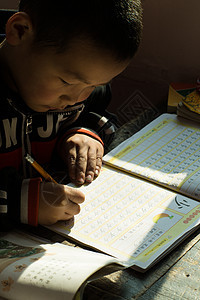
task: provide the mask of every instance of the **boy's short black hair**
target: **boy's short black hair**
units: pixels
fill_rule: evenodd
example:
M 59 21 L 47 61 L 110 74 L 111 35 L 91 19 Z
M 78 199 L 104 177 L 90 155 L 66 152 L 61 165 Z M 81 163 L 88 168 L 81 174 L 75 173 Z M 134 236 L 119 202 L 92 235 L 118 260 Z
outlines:
M 94 42 L 97 47 L 109 49 L 117 60 L 124 60 L 132 58 L 138 47 L 141 38 L 142 24 L 142 9 L 140 0 L 21 0 L 19 6 L 19 10 L 27 13 L 31 17 L 35 32 L 35 45 L 40 46 L 54 46 L 57 52 L 63 52 L 66 48 L 70 40 L 79 37 L 85 37 Z

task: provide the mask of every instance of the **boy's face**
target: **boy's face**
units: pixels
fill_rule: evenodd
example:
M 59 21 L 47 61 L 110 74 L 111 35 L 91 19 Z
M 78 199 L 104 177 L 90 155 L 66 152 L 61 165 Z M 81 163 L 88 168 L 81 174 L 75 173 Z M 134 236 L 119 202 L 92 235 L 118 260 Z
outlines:
M 10 66 L 12 85 L 21 96 L 28 106 L 35 111 L 40 112 L 44 112 L 51 110 L 62 109 L 69 105 L 73 105 L 86 99 L 96 87 L 108 83 L 113 78 L 123 71 L 130 61 L 118 62 L 113 58 L 111 54 L 104 50 L 98 49 L 85 41 L 78 40 L 74 41 L 64 53 L 60 54 L 56 54 L 49 50 L 33 51 L 31 39 L 27 39 L 27 41 L 23 42 L 20 47 L 13 48 L 11 54 Z

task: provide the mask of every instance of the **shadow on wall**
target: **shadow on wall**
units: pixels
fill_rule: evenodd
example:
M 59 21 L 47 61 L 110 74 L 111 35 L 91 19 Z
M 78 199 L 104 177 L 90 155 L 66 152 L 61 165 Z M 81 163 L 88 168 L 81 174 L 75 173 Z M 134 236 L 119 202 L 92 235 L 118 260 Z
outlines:
M 162 112 L 166 112 L 167 108 L 168 87 L 171 82 L 196 83 L 196 78 L 200 76 L 200 62 L 199 58 L 200 46 L 199 34 L 200 22 L 199 14 L 200 8 L 200 0 L 185 1 L 179 0 L 143 0 L 144 18 L 144 24 L 143 37 L 138 51 L 132 62 L 125 71 L 112 81 L 113 95 L 112 102 L 108 109 L 118 115 L 120 125 L 121 125 L 135 118 L 138 114 L 142 114 L 148 111 L 155 117 Z
M 167 111 L 168 83 L 160 77 L 152 77 L 152 70 L 147 71 L 147 67 L 144 71 L 141 66 L 135 67 L 130 66 L 127 70 L 114 79 L 112 83 L 112 100 L 110 104 L 108 109 L 116 114 L 118 118 L 118 122 L 119 126 L 132 120 L 137 118 L 138 116 L 143 117 L 145 122 L 145 119 L 150 120 L 150 114 L 152 119 L 152 120 L 162 113 Z
M 19 0 L 1 0 L 0 3 L 0 9 L 17 9 Z

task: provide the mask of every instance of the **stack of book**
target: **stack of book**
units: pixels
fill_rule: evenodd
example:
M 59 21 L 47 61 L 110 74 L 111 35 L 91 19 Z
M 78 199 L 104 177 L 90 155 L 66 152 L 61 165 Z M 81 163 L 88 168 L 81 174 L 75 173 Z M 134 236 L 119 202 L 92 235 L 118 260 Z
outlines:
M 178 103 L 177 110 L 177 115 L 197 122 L 200 122 L 200 93 L 196 90 L 195 90 L 189 94 L 185 97 Z
M 200 122 L 200 92 L 198 89 L 198 85 L 193 84 L 175 83 L 171 83 L 169 87 L 168 100 L 168 112 L 170 113 L 174 113 L 181 117 L 197 122 Z

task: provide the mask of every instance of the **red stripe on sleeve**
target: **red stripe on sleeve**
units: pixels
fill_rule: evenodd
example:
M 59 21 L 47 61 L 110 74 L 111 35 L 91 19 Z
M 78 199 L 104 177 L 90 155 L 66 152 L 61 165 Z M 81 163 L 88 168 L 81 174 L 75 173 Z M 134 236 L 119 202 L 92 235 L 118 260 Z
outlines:
M 68 130 L 59 142 L 58 144 L 58 148 L 62 142 L 63 142 L 64 138 L 73 134 L 79 133 L 80 134 L 84 134 L 93 138 L 97 140 L 104 146 L 104 144 L 102 140 L 97 134 L 92 131 L 88 130 L 90 129 L 82 128 L 73 128 L 69 130 Z
M 38 224 L 38 216 L 39 202 L 39 198 L 40 184 L 42 180 L 41 178 L 34 178 L 29 181 L 28 199 L 28 224 L 33 226 L 37 226 Z

